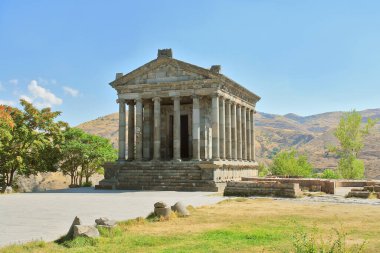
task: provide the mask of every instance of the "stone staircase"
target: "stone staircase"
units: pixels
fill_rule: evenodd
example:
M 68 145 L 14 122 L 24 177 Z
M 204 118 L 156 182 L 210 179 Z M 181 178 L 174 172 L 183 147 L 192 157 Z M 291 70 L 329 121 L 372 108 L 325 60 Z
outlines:
M 173 164 L 169 163 L 154 164 L 134 163 L 126 164 L 120 168 L 117 174 L 117 182 L 115 189 L 142 190 L 160 190 L 183 191 L 218 191 L 218 188 L 214 180 L 202 178 L 202 169 L 199 168 L 190 163 L 179 166 L 177 164 Z

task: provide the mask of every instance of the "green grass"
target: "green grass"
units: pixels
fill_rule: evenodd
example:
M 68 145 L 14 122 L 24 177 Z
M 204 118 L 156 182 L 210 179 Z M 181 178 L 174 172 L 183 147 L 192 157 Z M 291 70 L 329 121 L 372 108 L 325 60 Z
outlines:
M 331 251 L 335 252 L 348 252 L 354 246 L 368 242 L 363 252 L 373 252 L 380 247 L 380 242 L 378 238 L 380 223 L 377 218 L 380 214 L 379 207 L 354 205 L 349 206 L 328 204 L 304 204 L 282 201 L 276 201 L 263 199 L 253 200 L 239 198 L 237 199 L 224 201 L 216 205 L 197 208 L 190 208 L 192 215 L 186 218 L 177 218 L 173 216 L 170 220 L 159 220 L 152 217 L 148 219 L 139 218 L 122 222 L 112 229 L 100 229 L 101 238 L 96 239 L 82 238 L 56 243 L 33 242 L 21 245 L 15 245 L 0 249 L 0 252 L 8 253 L 35 252 L 33 253 L 66 252 L 84 253 L 91 252 L 213 252 L 296 252 L 294 243 L 297 238 L 301 249 L 315 248 L 322 242 L 326 243 L 334 242 L 345 243 L 345 251 Z M 342 226 L 344 230 L 343 237 L 335 238 L 337 234 L 334 229 Z M 302 239 L 312 243 L 307 245 L 303 248 Z M 320 252 L 303 250 L 298 252 Z

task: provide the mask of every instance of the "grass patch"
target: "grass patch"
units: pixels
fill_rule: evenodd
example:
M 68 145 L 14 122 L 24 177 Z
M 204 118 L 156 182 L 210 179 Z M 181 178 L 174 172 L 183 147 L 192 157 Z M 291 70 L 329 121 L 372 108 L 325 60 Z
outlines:
M 101 237 L 97 239 L 80 238 L 60 244 L 54 243 L 40 243 L 36 242 L 3 248 L 0 252 L 31 252 L 35 253 L 98 252 L 229 252 L 376 252 L 380 247 L 380 240 L 377 236 L 380 232 L 379 208 L 375 206 L 361 205 L 348 205 L 325 203 L 306 203 L 290 201 L 279 201 L 268 199 L 231 198 L 214 205 L 196 208 L 190 207 L 191 216 L 186 218 L 172 218 L 168 220 L 161 220 L 154 216 L 146 218 L 139 218 L 121 222 L 113 229 L 100 228 Z M 345 251 L 318 251 L 322 246 L 326 249 L 333 244 L 344 245 Z M 343 224 L 344 232 L 335 233 L 335 228 L 340 228 Z M 363 242 L 367 242 L 364 248 L 360 248 Z M 355 251 L 355 247 L 359 247 L 361 251 Z M 298 245 L 294 244 L 298 237 Z

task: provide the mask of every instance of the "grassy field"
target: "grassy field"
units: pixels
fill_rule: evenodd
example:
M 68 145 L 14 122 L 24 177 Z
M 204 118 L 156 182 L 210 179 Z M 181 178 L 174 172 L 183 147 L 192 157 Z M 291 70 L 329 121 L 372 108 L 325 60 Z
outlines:
M 265 199 L 252 200 L 239 198 L 234 200 L 227 200 L 215 205 L 196 208 L 190 208 L 192 215 L 186 218 L 175 218 L 165 221 L 150 221 L 142 218 L 122 222 L 113 230 L 101 230 L 102 238 L 92 240 L 79 238 L 73 241 L 59 245 L 55 243 L 36 242 L 0 249 L 0 252 L 16 253 L 21 252 L 140 252 L 295 252 L 294 244 L 295 238 L 304 242 L 312 239 L 308 236 L 313 235 L 315 241 L 324 241 L 327 245 L 336 240 L 338 236 L 334 230 L 338 228 L 341 238 L 337 241 L 346 243 L 348 248 L 365 243 L 363 252 L 377 252 L 380 248 L 380 208 L 376 206 L 345 204 L 311 203 Z

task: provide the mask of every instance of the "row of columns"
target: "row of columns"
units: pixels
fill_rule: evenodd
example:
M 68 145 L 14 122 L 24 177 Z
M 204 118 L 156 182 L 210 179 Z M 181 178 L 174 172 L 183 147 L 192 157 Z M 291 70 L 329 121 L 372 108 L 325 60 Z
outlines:
M 254 122 L 254 110 L 227 99 L 215 93 L 212 97 L 212 109 L 211 113 L 212 121 L 212 160 L 232 160 L 255 161 L 255 145 L 254 141 L 255 137 Z M 128 160 L 142 160 L 143 148 L 143 106 L 141 98 L 134 101 L 128 101 Z M 200 101 L 199 96 L 193 95 L 192 124 L 192 134 L 193 160 L 201 160 L 200 153 L 200 145 L 201 141 L 200 130 Z M 158 161 L 161 157 L 160 151 L 161 145 L 161 97 L 152 98 L 153 104 L 153 159 Z M 180 140 L 180 96 L 172 97 L 173 103 L 173 160 L 180 161 L 180 149 L 181 145 Z M 126 134 L 126 123 L 125 100 L 119 99 L 119 161 L 125 160 Z M 136 102 L 136 113 L 134 104 Z

